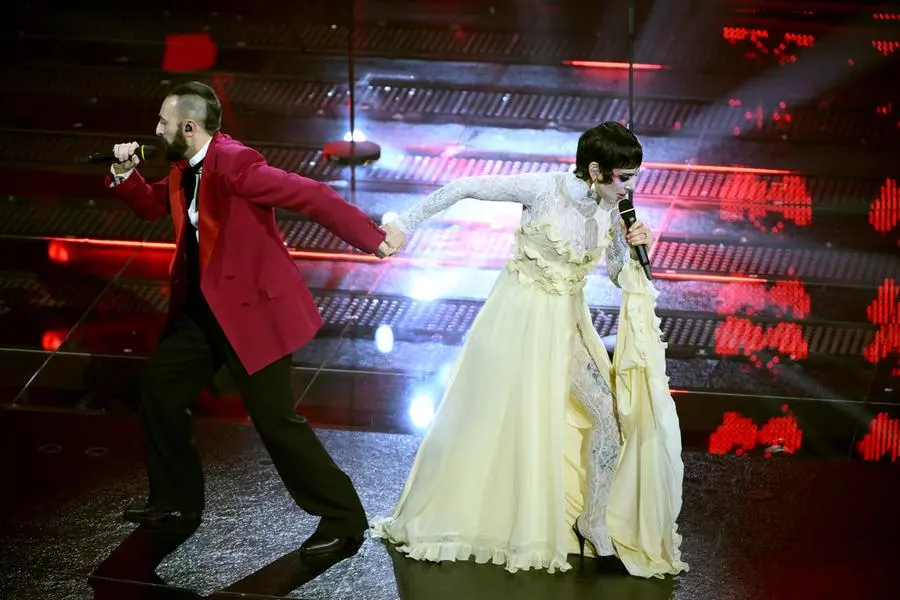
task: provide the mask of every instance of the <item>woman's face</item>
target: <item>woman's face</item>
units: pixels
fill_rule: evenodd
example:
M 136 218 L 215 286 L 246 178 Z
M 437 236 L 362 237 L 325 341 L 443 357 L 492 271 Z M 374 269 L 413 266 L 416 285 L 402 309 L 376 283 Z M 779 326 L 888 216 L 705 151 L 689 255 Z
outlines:
M 602 176 L 598 173 L 592 173 L 594 190 L 603 202 L 608 203 L 615 203 L 626 197 L 629 191 L 634 191 L 636 178 L 640 170 L 640 167 L 632 169 L 613 169 L 612 174 L 612 181 L 609 183 L 602 183 Z

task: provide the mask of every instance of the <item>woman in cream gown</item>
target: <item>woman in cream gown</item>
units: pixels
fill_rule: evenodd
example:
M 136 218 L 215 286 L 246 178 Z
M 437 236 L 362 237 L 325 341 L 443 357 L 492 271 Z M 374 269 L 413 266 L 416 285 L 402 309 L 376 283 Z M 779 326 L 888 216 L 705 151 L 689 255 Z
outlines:
M 587 549 L 605 557 L 618 556 L 630 573 L 646 577 L 683 572 L 675 523 L 680 507 L 681 487 L 680 438 L 663 371 L 653 386 L 668 426 L 657 457 L 639 456 L 641 447 L 632 448 L 626 474 L 622 473 L 624 432 L 620 428 L 609 357 L 592 323 L 583 291 L 587 275 L 605 254 L 610 278 L 615 285 L 626 271 L 638 297 L 655 299 L 655 293 L 630 257 L 615 201 L 632 186 L 638 163 L 609 170 L 614 182 L 590 184 L 570 171 L 461 178 L 443 187 L 400 216 L 392 226 L 405 234 L 428 218 L 463 199 L 514 202 L 524 206 L 514 252 L 477 317 L 455 365 L 435 419 L 419 449 L 404 490 L 391 516 L 374 520 L 371 534 L 399 545 L 398 549 L 414 559 L 435 561 L 471 559 L 502 565 L 512 572 L 534 568 L 565 571 L 571 568 L 566 555 L 580 551 L 575 529 L 588 540 Z M 640 336 L 655 338 L 643 346 L 659 345 L 658 319 L 643 317 Z M 652 411 L 629 410 L 632 421 L 644 419 L 644 432 L 658 428 L 645 420 Z M 658 364 L 663 348 L 652 348 Z M 634 243 L 649 243 L 649 236 L 635 238 Z M 620 314 L 619 337 L 624 336 Z

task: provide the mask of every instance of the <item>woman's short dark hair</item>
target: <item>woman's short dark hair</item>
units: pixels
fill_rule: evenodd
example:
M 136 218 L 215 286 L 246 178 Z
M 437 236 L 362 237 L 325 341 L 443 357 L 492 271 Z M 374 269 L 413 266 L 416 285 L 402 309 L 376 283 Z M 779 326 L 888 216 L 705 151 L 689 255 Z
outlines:
M 221 119 L 222 111 L 221 104 L 214 90 L 207 84 L 197 81 L 192 81 L 176 85 L 169 91 L 169 95 L 178 97 L 178 110 L 182 117 L 196 120 L 210 134 L 217 132 L 221 127 Z
M 588 169 L 590 163 L 597 162 L 600 168 L 602 183 L 611 183 L 613 169 L 634 169 L 641 165 L 643 157 L 642 147 L 636 136 L 622 124 L 614 121 L 608 121 L 600 124 L 584 132 L 579 138 L 576 155 L 576 168 L 574 172 L 577 177 L 584 180 L 590 180 Z

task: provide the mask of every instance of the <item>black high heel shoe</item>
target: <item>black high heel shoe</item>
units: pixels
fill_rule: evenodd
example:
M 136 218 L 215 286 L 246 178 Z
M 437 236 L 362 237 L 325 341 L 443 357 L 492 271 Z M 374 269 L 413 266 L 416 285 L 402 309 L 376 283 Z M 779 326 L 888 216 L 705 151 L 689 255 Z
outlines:
M 595 545 L 580 532 L 576 521 L 572 528 L 579 544 L 579 550 L 582 566 L 584 562 L 584 553 L 585 543 L 590 544 L 598 563 L 598 569 L 601 571 L 610 572 L 627 573 L 627 569 L 622 561 L 615 555 L 608 556 L 602 555 L 598 552 Z
M 576 522 L 572 525 L 572 529 L 578 541 L 579 545 L 579 551 L 582 564 L 584 560 L 584 554 L 585 542 L 589 543 L 594 551 L 594 554 L 597 555 L 596 548 L 593 543 L 584 536 L 579 530 Z

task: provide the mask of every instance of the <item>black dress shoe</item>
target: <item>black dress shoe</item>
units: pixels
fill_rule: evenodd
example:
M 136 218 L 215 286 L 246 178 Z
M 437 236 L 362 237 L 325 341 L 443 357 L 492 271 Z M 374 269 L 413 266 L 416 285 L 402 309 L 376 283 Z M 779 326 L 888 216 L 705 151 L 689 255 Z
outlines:
M 358 534 L 353 536 L 341 537 L 330 537 L 317 534 L 314 534 L 300 546 L 300 553 L 308 555 L 343 554 L 341 555 L 351 556 L 359 550 L 363 541 L 363 534 Z
M 199 522 L 201 518 L 200 512 L 190 511 L 170 511 L 157 509 L 151 505 L 138 505 L 140 506 L 129 507 L 124 511 L 123 518 L 128 521 L 136 523 L 157 524 L 167 522 Z

